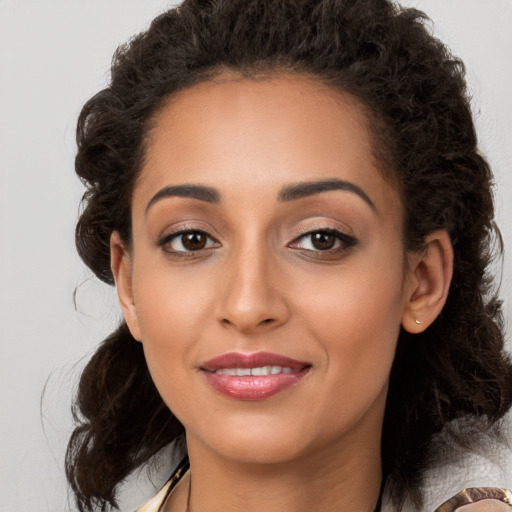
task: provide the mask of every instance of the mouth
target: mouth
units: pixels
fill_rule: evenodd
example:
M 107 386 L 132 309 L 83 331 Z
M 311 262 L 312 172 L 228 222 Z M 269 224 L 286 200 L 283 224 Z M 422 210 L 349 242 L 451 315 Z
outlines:
M 217 357 L 205 362 L 200 366 L 200 370 L 204 375 L 208 384 L 216 391 L 225 396 L 239 400 L 262 400 L 282 392 L 301 381 L 311 367 L 310 363 L 295 360 L 282 355 L 263 352 L 248 355 L 232 352 Z
M 214 373 L 219 374 L 235 376 L 241 377 L 248 376 L 263 376 L 270 375 L 287 374 L 296 373 L 301 370 L 295 370 L 289 367 L 275 366 L 260 366 L 262 367 L 248 368 L 222 368 L 215 371 Z

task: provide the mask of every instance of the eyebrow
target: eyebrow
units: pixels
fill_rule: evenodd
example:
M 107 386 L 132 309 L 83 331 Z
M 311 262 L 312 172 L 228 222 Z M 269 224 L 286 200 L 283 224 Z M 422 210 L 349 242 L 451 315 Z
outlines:
M 351 192 L 357 195 L 362 199 L 376 212 L 376 206 L 366 193 L 361 188 L 354 184 L 337 178 L 330 178 L 322 180 L 302 182 L 288 185 L 282 188 L 277 197 L 279 202 L 286 202 L 300 199 L 321 193 L 330 191 L 339 190 Z M 221 197 L 219 191 L 214 188 L 202 185 L 184 184 L 183 185 L 167 186 L 158 191 L 151 199 L 146 207 L 146 213 L 153 204 L 165 198 L 174 197 L 178 197 L 191 198 L 214 204 L 219 204 Z
M 332 178 L 323 180 L 302 182 L 285 186 L 280 192 L 278 196 L 278 201 L 285 202 L 300 199 L 324 192 L 339 190 L 351 192 L 357 195 L 362 199 L 375 211 L 377 210 L 375 205 L 366 193 L 359 187 L 353 183 L 335 178 Z
M 163 188 L 156 193 L 151 199 L 146 207 L 146 214 L 152 205 L 162 199 L 172 197 L 178 197 L 191 198 L 215 204 L 220 202 L 220 194 L 216 189 L 202 185 L 182 184 L 184 185 L 168 186 Z

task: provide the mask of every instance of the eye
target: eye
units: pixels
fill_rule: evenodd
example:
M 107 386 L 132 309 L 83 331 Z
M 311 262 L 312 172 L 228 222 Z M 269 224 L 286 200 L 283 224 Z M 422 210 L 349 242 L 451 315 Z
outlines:
M 196 230 L 187 230 L 170 234 L 164 237 L 158 244 L 160 246 L 167 252 L 172 253 L 186 253 L 195 252 L 220 246 L 220 244 L 204 231 Z
M 340 251 L 340 252 L 348 249 L 356 244 L 355 238 L 340 231 L 331 229 L 323 229 L 309 232 L 294 240 L 289 246 L 295 249 L 300 249 L 317 252 L 327 252 L 331 253 Z

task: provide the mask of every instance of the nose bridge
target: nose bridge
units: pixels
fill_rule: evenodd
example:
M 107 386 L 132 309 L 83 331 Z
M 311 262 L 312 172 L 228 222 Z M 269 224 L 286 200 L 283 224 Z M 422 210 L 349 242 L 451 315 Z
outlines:
M 228 269 L 225 280 L 222 284 L 222 296 L 219 301 L 219 319 L 225 324 L 233 325 L 242 331 L 251 331 L 271 324 L 275 325 L 283 322 L 287 316 L 287 307 L 283 292 L 279 285 L 278 273 L 271 252 L 265 244 L 258 240 L 246 241 L 233 250 L 226 262 Z

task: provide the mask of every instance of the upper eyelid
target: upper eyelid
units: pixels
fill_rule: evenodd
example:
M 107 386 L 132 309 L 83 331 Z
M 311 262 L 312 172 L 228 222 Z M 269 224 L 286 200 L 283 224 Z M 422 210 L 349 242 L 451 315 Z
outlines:
M 347 233 L 347 231 L 342 229 L 325 226 L 321 227 L 315 228 L 308 228 L 302 231 L 295 235 L 292 241 L 297 239 L 314 233 L 323 232 L 327 232 L 341 235 L 352 238 L 356 238 L 350 233 Z M 184 234 L 194 232 L 202 233 L 217 241 L 217 237 L 213 235 L 208 231 L 204 229 L 192 227 L 186 227 L 186 226 L 165 234 L 159 237 L 159 241 L 164 239 L 168 239 Z
M 321 221 L 317 220 L 314 224 L 304 226 L 295 231 L 295 233 L 290 233 L 286 236 L 282 231 L 281 236 L 288 238 L 288 242 L 284 245 L 288 245 L 297 240 L 308 235 L 319 232 L 326 231 L 357 242 L 358 238 L 354 234 L 352 229 L 347 225 L 340 226 L 340 221 L 331 220 Z M 203 226 L 203 221 L 198 221 L 198 225 L 195 220 L 186 222 L 175 227 L 170 227 L 161 231 L 161 234 L 155 239 L 156 245 L 160 246 L 166 243 L 170 240 L 182 234 L 193 232 L 199 232 L 204 234 L 214 241 L 222 245 L 222 237 L 211 225 Z
M 162 229 L 157 237 L 157 243 L 160 243 L 162 240 L 171 238 L 175 236 L 179 236 L 181 234 L 193 232 L 198 232 L 203 233 L 218 242 L 220 237 L 216 234 L 215 230 L 210 227 L 204 226 L 193 225 L 188 223 L 181 223 L 176 227 L 169 227 Z
M 342 230 L 331 228 L 321 228 L 317 229 L 309 230 L 294 238 L 292 242 L 296 241 L 300 239 L 316 233 L 325 232 L 338 236 L 338 238 L 346 238 L 352 240 L 353 242 L 357 242 L 357 239 L 353 235 L 346 232 Z
M 220 243 L 215 236 L 211 235 L 208 231 L 202 229 L 192 228 L 185 228 L 170 232 L 158 238 L 158 245 L 162 245 L 175 238 L 181 235 L 189 233 L 201 233 L 207 236 L 216 242 Z
M 330 224 L 320 224 L 313 226 L 309 226 L 299 229 L 297 233 L 294 236 L 293 240 L 306 236 L 313 233 L 322 232 L 329 232 L 335 234 L 339 234 L 351 238 L 355 240 L 356 238 L 353 232 L 349 227 L 343 228 L 338 225 L 334 226 Z

